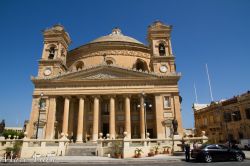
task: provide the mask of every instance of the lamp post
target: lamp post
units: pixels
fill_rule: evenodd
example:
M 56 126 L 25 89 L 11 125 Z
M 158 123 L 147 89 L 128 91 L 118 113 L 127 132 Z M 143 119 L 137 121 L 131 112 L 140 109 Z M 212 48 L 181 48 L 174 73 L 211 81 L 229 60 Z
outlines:
M 42 101 L 43 103 L 42 98 L 44 94 L 42 92 L 40 95 L 39 103 L 38 116 L 37 126 L 36 135 L 36 140 L 38 137 L 38 132 L 40 120 L 40 112 L 42 108 Z

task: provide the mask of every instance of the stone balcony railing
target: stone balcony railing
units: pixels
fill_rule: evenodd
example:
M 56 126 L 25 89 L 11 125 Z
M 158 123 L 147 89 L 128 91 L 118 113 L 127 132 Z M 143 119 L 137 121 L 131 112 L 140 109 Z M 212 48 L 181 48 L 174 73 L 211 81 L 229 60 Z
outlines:
M 144 139 L 127 139 L 126 137 L 123 139 L 103 139 L 100 137 L 97 142 L 98 144 L 97 149 L 97 153 L 95 153 L 99 156 L 114 156 L 115 151 L 114 149 L 119 147 L 119 151 L 123 156 L 123 158 L 127 158 L 134 157 L 136 149 L 140 149 L 143 151 L 142 156 L 147 156 L 147 155 L 150 151 L 156 147 L 158 147 L 161 151 L 165 148 L 163 147 L 168 147 L 170 148 L 172 153 L 178 151 L 183 151 L 183 145 L 186 143 L 192 144 L 194 145 L 196 143 L 201 144 L 208 141 L 208 138 L 204 135 L 200 137 L 183 138 L 178 135 L 176 135 L 172 138 L 158 139 L 152 139 L 148 138 Z
M 21 142 L 22 144 L 20 155 L 21 158 L 30 158 L 34 156 L 34 155 L 43 156 L 47 156 L 51 155 L 58 156 L 63 156 L 66 154 L 65 153 L 67 142 L 70 140 L 66 139 L 55 139 L 51 140 L 43 139 L 29 139 L 26 138 L 22 139 L 10 139 L 0 140 L 0 156 L 4 156 L 5 151 L 6 153 L 6 148 L 10 148 L 14 146 L 15 142 Z

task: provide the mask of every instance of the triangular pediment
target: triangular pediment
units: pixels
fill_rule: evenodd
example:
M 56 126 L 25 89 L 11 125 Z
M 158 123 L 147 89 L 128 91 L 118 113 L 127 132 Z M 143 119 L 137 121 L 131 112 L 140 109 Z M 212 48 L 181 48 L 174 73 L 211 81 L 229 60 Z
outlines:
M 103 66 L 99 66 L 83 70 L 62 75 L 56 78 L 58 80 L 86 80 L 105 79 L 116 79 L 137 78 L 142 78 L 159 77 L 154 74 L 149 73 L 145 72 L 128 69 L 113 66 L 105 65 Z

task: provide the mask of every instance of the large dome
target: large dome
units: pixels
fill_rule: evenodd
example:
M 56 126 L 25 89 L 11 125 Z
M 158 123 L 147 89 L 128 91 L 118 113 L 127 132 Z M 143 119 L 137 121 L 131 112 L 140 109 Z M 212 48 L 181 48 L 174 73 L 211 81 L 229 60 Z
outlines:
M 108 35 L 100 37 L 90 42 L 90 43 L 105 42 L 127 42 L 141 44 L 144 44 L 135 39 L 131 37 L 123 35 L 120 29 L 118 28 L 114 28 L 112 31 L 112 33 Z

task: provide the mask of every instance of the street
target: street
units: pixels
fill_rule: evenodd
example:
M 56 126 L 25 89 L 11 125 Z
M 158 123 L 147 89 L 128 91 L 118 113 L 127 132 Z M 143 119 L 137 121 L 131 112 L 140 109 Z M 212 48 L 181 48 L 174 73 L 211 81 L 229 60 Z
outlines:
M 246 160 L 243 162 L 230 161 L 228 162 L 217 162 L 207 163 L 197 162 L 193 160 L 192 160 L 189 162 L 185 162 L 184 160 L 176 161 L 129 161 L 119 160 L 121 161 L 103 162 L 70 162 L 64 163 L 66 162 L 59 163 L 55 162 L 55 163 L 50 162 L 44 163 L 39 162 L 19 163 L 0 163 L 0 165 L 18 165 L 27 166 L 36 165 L 40 166 L 53 165 L 51 166 L 71 165 L 75 166 L 77 165 L 81 165 L 86 166 L 84 165 L 97 166 L 97 165 L 104 166 L 116 165 L 123 166 L 131 166 L 135 165 L 152 166 L 150 165 L 159 166 L 167 166 L 165 165 L 172 166 L 187 166 L 191 165 L 200 166 L 206 165 L 219 166 L 246 166 L 250 165 L 250 160 Z

